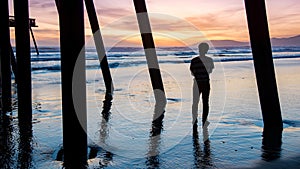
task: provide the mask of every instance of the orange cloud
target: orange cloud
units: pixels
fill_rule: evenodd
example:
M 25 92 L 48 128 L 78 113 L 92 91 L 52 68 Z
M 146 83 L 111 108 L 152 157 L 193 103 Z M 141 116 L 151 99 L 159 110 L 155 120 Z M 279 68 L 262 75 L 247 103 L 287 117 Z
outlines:
M 208 0 L 191 0 L 187 1 L 175 0 L 168 0 L 160 1 L 146 0 L 152 28 L 157 46 L 162 45 L 164 46 L 168 44 L 175 45 L 181 45 L 176 41 L 180 41 L 183 43 L 192 44 L 205 37 L 210 40 L 221 39 L 244 41 L 249 41 L 246 17 L 243 1 L 239 0 L 214 1 Z M 137 38 L 130 39 L 131 36 L 140 36 L 132 0 L 104 0 L 102 1 L 95 1 L 95 4 L 104 40 L 107 45 L 117 44 L 121 41 L 125 41 L 130 45 L 140 45 Z M 270 34 L 273 37 L 288 37 L 300 34 L 300 11 L 299 13 L 300 3 L 295 0 L 273 0 L 271 1 L 266 1 L 269 22 Z M 58 15 L 54 0 L 30 0 L 30 16 L 35 18 L 39 27 L 34 29 L 35 34 L 38 45 L 59 45 L 59 26 Z M 91 35 L 91 32 L 87 15 L 85 15 L 85 21 L 86 35 Z M 12 32 L 12 40 L 14 40 L 14 35 Z M 11 13 L 13 13 L 13 9 L 11 5 Z

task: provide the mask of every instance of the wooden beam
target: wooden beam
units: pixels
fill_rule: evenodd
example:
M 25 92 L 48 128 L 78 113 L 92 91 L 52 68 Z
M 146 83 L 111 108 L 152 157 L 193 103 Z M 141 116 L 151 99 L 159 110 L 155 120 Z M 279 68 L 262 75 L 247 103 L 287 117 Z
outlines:
M 268 23 L 265 4 L 265 0 L 245 0 L 245 3 L 247 16 L 249 32 L 250 37 L 255 69 L 260 101 L 263 118 L 264 125 L 263 136 L 263 146 L 266 148 L 276 148 L 281 146 L 281 141 L 283 126 L 281 114 L 280 104 L 278 94 L 275 74 L 269 32 Z
M 84 47 L 85 42 L 84 23 L 83 0 L 61 0 L 59 3 L 60 43 L 61 47 L 61 67 L 62 89 L 62 103 L 63 125 L 63 139 L 64 161 L 64 166 L 67 168 L 85 168 L 87 164 L 87 135 L 86 131 L 87 127 L 86 100 L 85 54 Z
M 93 0 L 85 0 L 86 9 L 88 14 L 89 19 L 92 31 L 98 57 L 100 64 L 100 65 L 102 72 L 103 78 L 105 83 L 106 91 L 106 95 L 112 95 L 113 93 L 113 86 L 112 79 L 108 63 L 106 53 L 104 44 L 101 33 L 100 28 L 98 21 L 96 12 Z
M 15 79 L 15 83 L 17 83 L 17 75 L 18 77 L 17 72 L 17 63 L 14 53 L 13 49 L 10 43 L 10 54 L 11 64 L 12 72 L 14 73 Z
M 1 0 L 0 5 L 0 52 L 1 74 L 0 78 L 2 78 L 0 86 L 2 90 L 2 100 L 1 98 L 2 104 L 2 109 L 3 113 L 11 111 L 11 103 L 12 105 L 11 96 L 11 71 L 10 64 L 11 66 L 10 55 L 10 41 L 9 20 L 9 11 L 8 0 Z
M 16 49 L 17 65 L 18 75 L 18 82 L 17 86 L 18 96 L 18 111 L 19 123 L 27 123 L 25 124 L 31 123 L 32 117 L 32 95 L 31 72 L 31 63 L 30 46 L 29 23 L 29 17 L 28 0 L 14 0 L 15 24 Z
M 163 117 L 165 109 L 166 103 L 166 98 L 162 79 L 161 75 L 158 61 L 154 42 L 150 23 L 146 6 L 145 0 L 133 0 L 137 17 L 138 22 L 141 35 L 144 49 L 148 66 L 148 68 L 151 80 L 152 86 L 154 92 L 154 96 L 156 101 L 153 120 L 159 119 Z
M 34 43 L 34 45 L 37 55 L 39 55 L 39 51 L 37 45 L 33 32 L 32 28 L 30 26 L 30 31 L 32 39 Z

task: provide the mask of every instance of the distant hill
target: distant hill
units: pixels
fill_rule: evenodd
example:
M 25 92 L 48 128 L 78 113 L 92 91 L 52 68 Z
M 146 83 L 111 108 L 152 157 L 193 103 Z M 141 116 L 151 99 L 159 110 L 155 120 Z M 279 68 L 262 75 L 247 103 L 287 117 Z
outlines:
M 300 48 L 300 35 L 296 36 L 287 38 L 272 38 L 271 43 L 272 41 L 272 46 L 299 46 Z
M 249 42 L 243 42 L 231 40 L 212 40 L 211 43 L 212 43 L 214 47 L 238 47 L 245 46 L 249 46 Z
M 296 46 L 300 47 L 300 35 L 295 36 L 286 38 L 272 38 L 271 40 L 272 46 Z M 211 42 L 214 46 L 215 47 L 237 47 L 246 46 L 250 46 L 250 43 L 248 42 L 243 42 L 231 40 L 212 40 Z

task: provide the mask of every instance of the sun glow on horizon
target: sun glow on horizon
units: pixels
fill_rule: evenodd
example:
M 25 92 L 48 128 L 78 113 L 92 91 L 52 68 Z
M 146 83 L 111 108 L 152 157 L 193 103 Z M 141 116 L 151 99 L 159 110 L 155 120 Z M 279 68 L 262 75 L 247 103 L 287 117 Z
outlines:
M 203 0 L 177 1 L 175 2 L 170 0 L 156 1 L 150 0 L 146 1 L 153 34 L 156 46 L 181 46 L 185 44 L 189 45 L 195 43 L 204 37 L 210 40 L 224 40 L 249 41 L 246 17 L 243 0 L 237 0 L 220 1 L 216 0 Z M 107 46 L 115 44 L 123 40 L 122 45 L 126 45 L 125 40 L 128 46 L 140 45 L 141 41 L 140 37 L 126 39 L 127 37 L 138 35 L 139 33 L 132 0 L 125 0 L 121 1 L 115 0 L 104 0 L 102 1 L 95 1 L 95 5 L 97 12 L 103 38 Z M 295 0 L 288 0 L 284 1 L 278 0 L 266 0 L 270 34 L 271 37 L 277 37 L 282 38 L 295 36 L 300 34 L 300 11 L 299 13 L 300 3 Z M 30 17 L 35 18 L 39 27 L 33 29 L 35 37 L 39 46 L 59 46 L 59 25 L 58 14 L 54 0 L 46 0 L 42 1 L 34 0 L 29 1 L 30 11 Z M 85 11 L 85 30 L 86 36 L 91 36 L 91 32 L 87 16 Z M 13 15 L 13 2 L 10 1 L 10 14 Z M 11 29 L 11 38 L 14 42 L 14 29 Z

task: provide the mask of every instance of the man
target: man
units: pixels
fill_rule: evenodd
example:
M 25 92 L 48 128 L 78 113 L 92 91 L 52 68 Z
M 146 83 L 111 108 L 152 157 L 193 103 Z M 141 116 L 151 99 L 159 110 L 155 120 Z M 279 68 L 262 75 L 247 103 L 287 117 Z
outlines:
M 214 68 L 214 64 L 212 58 L 205 56 L 209 49 L 209 45 L 206 43 L 200 43 L 198 47 L 199 49 L 199 53 L 200 55 L 196 57 L 191 60 L 190 69 L 191 73 L 194 77 L 193 94 L 193 100 L 192 111 L 193 121 L 194 127 L 198 127 L 197 126 L 198 119 L 197 121 L 198 113 L 198 107 L 200 95 L 202 94 L 203 111 L 202 116 L 202 126 L 207 126 L 210 124 L 207 120 L 208 115 L 209 111 L 209 103 L 210 85 L 210 81 L 209 74 L 213 72 L 212 71 Z

